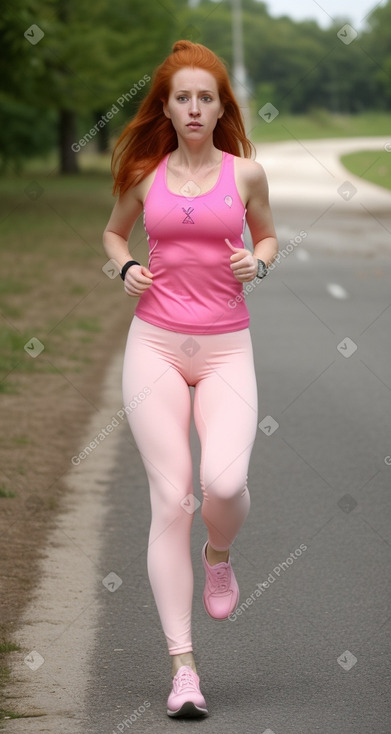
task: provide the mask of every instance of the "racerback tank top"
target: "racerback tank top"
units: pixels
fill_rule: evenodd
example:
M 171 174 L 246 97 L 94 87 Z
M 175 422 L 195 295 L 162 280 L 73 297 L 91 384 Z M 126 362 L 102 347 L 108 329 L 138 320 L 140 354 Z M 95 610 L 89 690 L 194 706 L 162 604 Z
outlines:
M 243 285 L 236 280 L 230 268 L 232 251 L 226 243 L 226 237 L 234 247 L 244 248 L 245 208 L 236 187 L 234 173 L 234 156 L 223 151 L 219 177 L 214 187 L 207 192 L 196 196 L 186 196 L 186 185 L 180 195 L 168 190 L 166 180 L 169 154 L 164 157 L 157 168 L 155 176 L 144 203 L 144 223 L 149 245 L 149 268 L 154 275 L 153 284 L 141 295 L 135 310 L 136 316 L 150 323 L 172 331 L 194 334 L 215 334 L 235 331 L 247 328 L 249 324 L 249 315 L 243 292 Z

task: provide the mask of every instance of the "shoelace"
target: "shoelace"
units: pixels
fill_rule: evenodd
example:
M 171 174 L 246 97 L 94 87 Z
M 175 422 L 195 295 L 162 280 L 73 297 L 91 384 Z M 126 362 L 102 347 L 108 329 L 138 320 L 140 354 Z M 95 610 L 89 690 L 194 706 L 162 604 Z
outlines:
M 178 678 L 175 678 L 174 687 L 176 693 L 180 693 L 184 690 L 191 690 L 198 691 L 198 689 L 194 675 L 190 670 L 183 670 Z
M 213 573 L 213 577 L 210 577 L 211 584 L 213 585 L 213 593 L 226 593 L 229 589 L 229 567 L 216 569 Z

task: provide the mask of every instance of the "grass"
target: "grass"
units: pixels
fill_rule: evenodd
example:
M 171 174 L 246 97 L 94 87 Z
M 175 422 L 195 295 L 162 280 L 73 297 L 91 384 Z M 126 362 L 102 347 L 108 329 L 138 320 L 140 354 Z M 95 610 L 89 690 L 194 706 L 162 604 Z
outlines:
M 4 486 L 0 486 L 0 498 L 11 498 L 16 496 L 16 494 L 11 490 L 7 490 Z
M 348 138 L 352 137 L 383 136 L 390 140 L 391 120 L 391 113 L 385 112 L 367 112 L 355 115 L 332 114 L 324 110 L 316 110 L 306 115 L 293 115 L 281 112 L 270 122 L 266 122 L 257 114 L 257 110 L 253 110 L 253 128 L 250 135 L 255 143 L 276 142 L 295 139 Z
M 391 152 L 384 151 L 363 151 L 355 153 L 347 154 L 341 157 L 342 164 L 352 173 L 373 183 L 391 190 Z
M 9 669 L 3 660 L 10 652 L 16 651 L 20 651 L 20 646 L 12 642 L 3 639 L 0 643 L 0 684 L 5 685 L 9 679 L 10 675 Z M 7 719 L 11 719 L 20 718 L 20 715 L 8 709 L 2 708 L 0 705 L 0 722 Z
M 0 178 L 0 226 L 2 267 L 0 277 L 0 392 L 10 394 L 16 389 L 15 382 L 19 373 L 51 372 L 52 357 L 67 356 L 69 362 L 83 361 L 84 349 L 78 349 L 100 331 L 104 305 L 95 314 L 91 305 L 98 291 L 104 296 L 108 286 L 108 280 L 101 270 L 106 260 L 101 241 L 102 233 L 114 202 L 111 193 L 110 173 L 84 173 L 79 176 L 58 176 L 49 165 L 47 170 L 26 171 L 23 175 Z M 24 350 L 24 346 L 35 335 L 45 346 L 42 359 L 34 359 Z

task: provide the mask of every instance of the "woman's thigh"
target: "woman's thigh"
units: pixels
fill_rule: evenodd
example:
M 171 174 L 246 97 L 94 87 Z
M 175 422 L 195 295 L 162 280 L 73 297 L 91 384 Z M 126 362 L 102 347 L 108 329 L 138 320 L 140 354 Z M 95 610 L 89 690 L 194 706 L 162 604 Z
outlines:
M 205 492 L 213 490 L 220 492 L 219 487 L 228 492 L 245 483 L 252 449 L 257 429 L 257 389 L 250 333 L 247 330 L 243 332 L 233 332 L 230 340 L 224 339 L 224 349 L 219 358 L 218 349 L 214 351 L 213 356 L 208 363 L 209 368 L 195 386 L 194 407 L 195 420 L 201 443 L 201 478 Z
M 138 320 L 131 323 L 125 352 L 123 368 L 123 399 L 130 427 L 144 463 L 149 479 L 156 493 L 164 495 L 164 499 L 178 504 L 191 489 L 192 477 L 192 467 L 189 440 L 189 431 L 191 408 L 191 400 L 190 391 L 187 383 L 176 367 L 172 365 L 166 350 L 154 342 L 152 329 L 143 330 L 143 323 Z

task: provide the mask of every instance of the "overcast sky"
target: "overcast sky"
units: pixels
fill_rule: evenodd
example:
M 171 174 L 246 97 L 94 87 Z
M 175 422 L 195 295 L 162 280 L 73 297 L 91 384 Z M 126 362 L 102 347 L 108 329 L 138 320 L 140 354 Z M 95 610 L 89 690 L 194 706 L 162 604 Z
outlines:
M 315 19 L 322 27 L 327 28 L 334 18 L 348 17 L 353 28 L 359 30 L 363 28 L 365 16 L 376 7 L 386 4 L 386 0 L 379 2 L 367 0 L 265 0 L 268 7 L 269 13 L 273 16 L 288 15 L 296 20 Z

